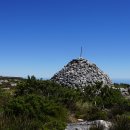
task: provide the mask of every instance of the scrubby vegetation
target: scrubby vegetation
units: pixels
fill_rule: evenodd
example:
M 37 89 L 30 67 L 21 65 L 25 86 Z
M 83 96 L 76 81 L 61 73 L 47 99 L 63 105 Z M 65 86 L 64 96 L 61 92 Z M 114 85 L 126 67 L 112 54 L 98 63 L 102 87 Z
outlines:
M 95 125 L 94 124 L 91 128 L 90 126 L 90 130 L 104 130 L 104 126 L 99 123 Z
M 99 119 L 108 120 L 114 122 L 110 130 L 126 130 L 122 128 L 125 127 L 129 130 L 130 120 L 130 106 L 129 99 L 124 98 L 121 94 L 118 88 L 120 88 L 122 84 L 115 84 L 116 89 L 113 89 L 114 86 L 110 87 L 106 86 L 102 88 L 102 83 L 98 83 L 92 87 L 88 86 L 83 90 L 72 88 L 65 86 L 61 86 L 51 81 L 38 80 L 33 76 L 19 82 L 17 86 L 9 90 L 0 89 L 0 129 L 3 130 L 34 130 L 64 130 L 66 126 L 67 122 L 71 122 L 72 121 L 70 117 L 73 115 L 73 118 L 78 119 L 78 118 L 86 120 L 95 120 Z M 101 129 L 100 126 L 95 126 L 90 129 L 96 130 Z M 118 123 L 122 126 L 120 129 Z M 125 87 L 129 87 L 127 84 Z
M 111 127 L 110 126 L 110 130 L 130 130 L 130 121 L 126 116 L 122 115 L 123 116 L 117 116 L 113 121 L 113 123 Z

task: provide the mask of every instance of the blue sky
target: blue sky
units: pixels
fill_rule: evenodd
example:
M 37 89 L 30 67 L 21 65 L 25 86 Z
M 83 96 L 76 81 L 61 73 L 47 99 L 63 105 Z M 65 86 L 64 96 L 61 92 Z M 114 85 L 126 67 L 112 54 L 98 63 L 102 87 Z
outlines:
M 0 0 L 0 66 L 0 75 L 16 76 L 20 76 L 24 77 L 28 75 L 34 75 L 38 77 L 49 78 L 71 60 L 79 57 L 80 47 L 83 46 L 83 57 L 98 65 L 104 72 L 108 73 L 111 78 L 116 79 L 130 79 L 130 0 Z

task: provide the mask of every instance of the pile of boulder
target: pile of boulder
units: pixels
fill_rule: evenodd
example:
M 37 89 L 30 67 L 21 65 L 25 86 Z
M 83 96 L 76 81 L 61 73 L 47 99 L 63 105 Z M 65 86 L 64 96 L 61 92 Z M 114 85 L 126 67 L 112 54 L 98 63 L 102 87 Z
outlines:
M 74 87 L 79 87 L 83 88 L 82 87 L 95 85 L 95 83 L 99 82 L 103 82 L 104 85 L 106 85 L 110 86 L 112 83 L 112 82 L 108 75 L 106 74 L 95 65 L 97 64 L 94 64 L 85 59 L 81 58 L 76 58 L 78 59 L 75 59 L 68 63 L 64 68 L 54 75 L 51 79 L 52 80 L 57 83 L 61 85 L 69 86 Z

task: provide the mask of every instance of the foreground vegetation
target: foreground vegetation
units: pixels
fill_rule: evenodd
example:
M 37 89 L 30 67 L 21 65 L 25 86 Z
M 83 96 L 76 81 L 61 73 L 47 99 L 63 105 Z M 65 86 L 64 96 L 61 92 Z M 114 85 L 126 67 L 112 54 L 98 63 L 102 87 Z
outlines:
M 68 122 L 72 122 L 79 118 L 86 120 L 94 120 L 101 119 L 110 121 L 115 122 L 109 130 L 130 130 L 130 101 L 122 96 L 118 88 L 122 86 L 118 84 L 115 84 L 116 89 L 106 86 L 102 87 L 102 83 L 98 83 L 94 86 L 90 87 L 90 86 L 86 87 L 84 90 L 76 89 L 65 86 L 61 86 L 50 81 L 37 80 L 33 75 L 27 79 L 23 80 L 15 87 L 7 91 L 7 90 L 0 89 L 0 130 L 58 130 L 64 130 Z M 90 128 L 94 130 L 99 128 L 97 128 Z M 125 85 L 125 87 L 129 87 L 129 85 Z M 98 126 L 100 129 L 102 127 Z M 127 127 L 125 128 L 122 127 Z

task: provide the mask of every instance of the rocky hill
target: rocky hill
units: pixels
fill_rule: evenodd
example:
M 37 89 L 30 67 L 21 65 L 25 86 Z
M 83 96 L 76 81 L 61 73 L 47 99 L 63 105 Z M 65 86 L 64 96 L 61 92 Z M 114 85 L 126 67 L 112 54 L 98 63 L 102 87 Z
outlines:
M 95 84 L 97 82 L 103 82 L 104 85 L 111 85 L 112 83 L 112 82 L 108 75 L 106 74 L 95 65 L 97 64 L 94 64 L 85 59 L 81 58 L 77 58 L 79 59 L 75 59 L 70 62 L 60 71 L 54 75 L 51 79 L 52 80 L 57 83 L 62 85 L 76 87 L 84 87 L 89 85 L 91 86 Z

